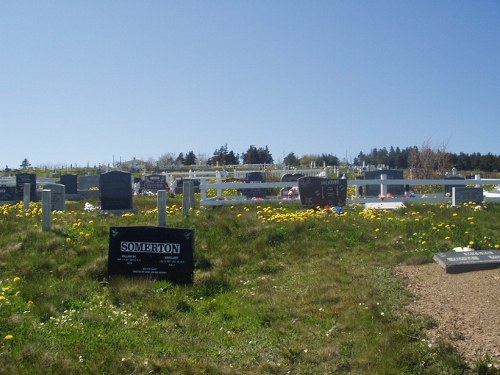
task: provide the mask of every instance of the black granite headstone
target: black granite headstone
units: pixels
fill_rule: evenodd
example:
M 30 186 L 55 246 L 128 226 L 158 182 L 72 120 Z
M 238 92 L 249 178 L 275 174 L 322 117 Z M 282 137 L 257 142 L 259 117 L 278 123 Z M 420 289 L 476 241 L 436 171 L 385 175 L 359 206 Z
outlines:
M 250 172 L 246 174 L 245 182 L 251 184 L 258 184 L 266 182 L 266 177 L 265 173 L 261 172 Z M 256 198 L 266 198 L 267 194 L 267 189 L 259 188 L 253 189 L 244 189 L 244 193 L 247 199 Z
M 15 201 L 18 199 L 16 193 L 16 187 L 10 186 L 0 186 L 0 201 Z
M 145 226 L 134 226 L 132 227 L 110 227 L 110 235 L 108 265 L 108 273 L 110 277 L 114 275 L 133 276 L 143 276 L 180 283 L 192 283 L 194 268 L 194 230 L 187 229 Z
M 444 268 L 447 273 L 459 273 L 464 272 L 500 268 L 500 250 L 475 250 L 477 251 L 453 252 L 444 252 L 435 254 L 433 259 Z
M 111 171 L 100 175 L 100 179 L 99 183 L 101 207 L 102 210 L 132 210 L 132 197 L 133 193 L 132 186 L 132 178 L 130 173 L 119 171 Z
M 37 201 L 36 192 L 36 173 L 20 173 L 16 175 L 16 182 L 17 194 L 17 198 L 22 201 L 24 197 L 23 198 L 24 190 L 24 183 L 30 183 L 30 201 Z
M 329 179 L 318 177 L 303 177 L 298 179 L 298 185 L 301 203 L 302 203 L 303 207 L 307 208 L 344 206 L 346 204 L 347 194 L 347 179 Z
M 381 175 L 385 174 L 388 180 L 395 179 L 403 179 L 403 170 L 377 170 L 375 171 L 366 171 L 364 174 L 364 180 L 380 180 Z M 405 189 L 403 185 L 387 185 L 387 194 L 391 194 L 395 196 L 400 196 L 404 195 Z M 365 196 L 378 196 L 380 193 L 380 187 L 379 183 L 374 185 L 365 185 Z
M 66 193 L 67 194 L 77 194 L 78 192 L 78 179 L 77 175 L 67 174 L 62 174 L 60 178 L 60 184 L 61 184 L 65 185 Z

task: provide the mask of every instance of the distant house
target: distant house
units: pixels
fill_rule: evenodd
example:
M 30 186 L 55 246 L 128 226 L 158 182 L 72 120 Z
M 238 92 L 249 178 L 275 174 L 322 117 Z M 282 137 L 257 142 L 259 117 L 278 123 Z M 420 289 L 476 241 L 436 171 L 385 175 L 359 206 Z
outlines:
M 129 170 L 131 172 L 138 172 L 144 169 L 145 167 L 145 162 L 134 157 L 133 159 L 129 161 L 125 161 L 120 163 L 120 167 L 123 169 Z

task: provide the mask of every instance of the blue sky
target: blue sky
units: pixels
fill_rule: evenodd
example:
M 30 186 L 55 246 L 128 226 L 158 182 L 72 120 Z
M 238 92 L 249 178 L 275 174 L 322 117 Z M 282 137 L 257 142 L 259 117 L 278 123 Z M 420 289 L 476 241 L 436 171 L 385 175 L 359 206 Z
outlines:
M 283 0 L 144 1 L 21 1 L 0 1 L 0 169 L 17 167 L 25 157 L 34 165 L 105 164 L 117 160 L 158 158 L 165 153 L 193 152 L 209 156 L 224 143 L 237 154 L 252 146 L 269 148 L 276 162 L 292 151 L 297 155 L 329 153 L 350 159 L 373 148 L 432 145 L 453 152 L 500 154 L 500 0 L 386 1 Z

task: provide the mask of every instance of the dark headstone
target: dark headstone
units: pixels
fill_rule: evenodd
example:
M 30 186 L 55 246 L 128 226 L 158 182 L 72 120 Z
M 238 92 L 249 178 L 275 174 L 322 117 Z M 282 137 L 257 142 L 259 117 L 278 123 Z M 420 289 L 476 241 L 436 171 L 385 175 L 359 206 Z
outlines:
M 466 187 L 462 184 L 460 185 L 444 185 L 445 194 L 447 194 L 451 195 L 453 187 Z M 445 180 L 460 180 L 462 181 L 466 179 L 462 176 L 455 175 L 457 176 L 449 176 L 445 177 Z
M 42 187 L 45 189 L 51 190 L 51 210 L 54 211 L 64 211 L 65 209 L 65 185 L 61 184 L 47 184 Z
M 261 172 L 251 172 L 246 174 L 245 182 L 252 184 L 257 184 L 266 182 L 266 177 L 265 173 Z M 267 194 L 267 189 L 258 188 L 254 189 L 244 189 L 244 193 L 247 199 L 256 198 L 266 198 Z
M 110 227 L 110 235 L 108 265 L 108 273 L 110 277 L 114 275 L 133 276 L 143 276 L 180 283 L 192 283 L 194 268 L 194 230 L 186 229 L 146 226 L 134 226 L 132 227 Z
M 10 186 L 0 186 L 0 201 L 16 201 L 18 198 L 16 194 L 16 187 Z
M 102 210 L 132 210 L 132 198 L 133 194 L 132 185 L 132 178 L 130 173 L 119 171 L 111 171 L 100 175 L 100 180 L 99 184 L 101 207 Z
M 448 252 L 438 253 L 434 255 L 433 259 L 444 268 L 447 273 L 459 273 L 464 272 L 500 268 L 500 250 L 475 250 L 477 251 L 453 252 Z
M 364 174 L 364 180 L 380 180 L 381 175 L 385 174 L 388 180 L 395 179 L 403 179 L 403 170 L 377 170 L 375 171 L 366 171 Z M 387 185 L 387 194 L 391 194 L 395 196 L 401 196 L 405 194 L 405 189 L 403 185 Z M 376 185 L 365 185 L 365 196 L 378 196 L 380 193 L 380 185 L 374 184 Z
M 481 205 L 484 200 L 484 195 L 483 188 L 454 187 L 453 186 L 452 193 L 452 205 L 455 206 L 467 203 L 473 203 L 477 205 Z
M 176 194 L 182 194 L 183 192 L 183 185 L 184 181 L 193 181 L 194 191 L 194 193 L 199 193 L 200 191 L 200 181 L 199 179 L 187 178 L 179 178 L 175 180 L 176 184 L 175 189 L 174 189 Z
M 23 200 L 24 188 L 25 183 L 30 183 L 30 201 L 37 201 L 36 192 L 36 174 L 32 173 L 20 173 L 16 175 L 17 200 Z
M 78 192 L 78 179 L 77 175 L 67 174 L 61 175 L 59 183 L 65 186 L 65 193 L 68 194 L 77 194 Z
M 298 179 L 298 185 L 301 203 L 302 203 L 303 207 L 307 208 L 344 206 L 346 204 L 347 194 L 347 179 L 329 179 L 318 177 L 303 177 Z
M 144 179 L 144 190 L 154 191 L 161 190 L 167 190 L 168 188 L 168 184 L 165 175 L 147 175 Z

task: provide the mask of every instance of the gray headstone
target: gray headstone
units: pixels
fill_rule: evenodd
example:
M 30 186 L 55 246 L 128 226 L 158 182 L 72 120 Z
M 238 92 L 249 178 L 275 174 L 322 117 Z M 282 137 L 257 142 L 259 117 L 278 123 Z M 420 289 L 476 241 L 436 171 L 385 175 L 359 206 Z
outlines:
M 64 211 L 65 209 L 65 185 L 61 184 L 46 184 L 43 188 L 51 191 L 51 209 L 54 211 Z
M 459 273 L 464 272 L 500 268 L 500 250 L 475 250 L 477 251 L 453 252 L 448 252 L 438 253 L 433 256 L 434 260 L 444 268 L 447 273 Z
M 467 203 L 473 203 L 477 205 L 481 205 L 484 200 L 483 188 L 454 187 L 453 186 L 452 193 L 453 191 L 452 202 L 452 206 L 456 206 Z

